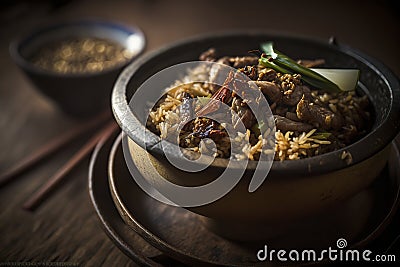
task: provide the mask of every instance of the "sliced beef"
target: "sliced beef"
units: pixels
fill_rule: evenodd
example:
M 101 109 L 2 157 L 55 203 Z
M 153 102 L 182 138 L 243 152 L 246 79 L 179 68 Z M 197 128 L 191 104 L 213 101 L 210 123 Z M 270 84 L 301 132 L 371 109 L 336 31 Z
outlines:
M 343 125 L 343 120 L 341 116 L 332 112 L 326 108 L 314 104 L 309 102 L 308 100 L 303 97 L 297 105 L 296 113 L 298 118 L 305 122 L 318 126 L 318 128 L 322 128 L 326 130 L 334 129 L 335 130 L 339 130 Z
M 309 124 L 301 122 L 297 122 L 284 117 L 278 115 L 274 115 L 275 122 L 276 126 L 277 129 L 282 131 L 283 132 L 291 131 L 296 132 L 307 132 L 313 129 L 313 126 Z
M 275 108 L 274 113 L 275 114 L 276 114 L 280 116 L 285 117 L 287 112 L 288 112 L 288 107 L 284 105 L 279 105 Z
M 269 81 L 271 82 L 277 79 L 277 72 L 275 70 L 267 68 L 263 68 L 258 71 L 258 80 L 263 81 Z
M 296 85 L 290 94 L 284 94 L 282 100 L 283 103 L 290 106 L 296 106 L 302 98 L 304 94 L 305 99 L 310 99 L 311 95 L 310 89 L 306 86 L 300 85 Z
M 291 120 L 293 121 L 300 122 L 300 119 L 298 118 L 296 113 L 287 111 L 285 116 L 286 118 Z
M 246 104 L 239 98 L 235 97 L 232 102 L 232 110 L 236 112 L 238 116 L 232 116 L 232 123 L 234 128 L 236 129 L 239 125 L 239 121 L 235 119 L 235 118 L 239 117 L 242 122 L 246 128 L 251 128 L 253 124 L 257 123 L 256 122 L 256 118 Z
M 367 96 L 368 95 L 365 95 L 363 96 L 359 98 L 358 98 L 356 102 L 357 102 L 361 111 L 362 109 L 365 113 L 365 110 L 367 110 L 369 105 L 369 100 Z
M 246 66 L 248 66 L 257 65 L 258 63 L 259 58 L 258 57 L 250 56 L 244 56 L 242 57 L 234 57 L 230 58 L 231 63 L 232 61 L 232 66 L 235 68 L 242 68 Z
M 267 96 L 271 103 L 272 103 L 276 102 L 280 100 L 282 96 L 282 93 L 279 86 L 276 84 L 272 82 L 266 81 L 254 81 L 254 82 L 260 89 L 263 94 Z
M 352 125 L 347 125 L 343 127 L 343 132 L 341 136 L 341 139 L 346 143 L 350 143 L 354 140 L 356 139 L 359 134 L 358 130 L 357 130 L 356 126 Z
M 193 130 L 193 135 L 200 138 L 212 138 L 213 140 L 217 140 L 219 139 L 227 136 L 227 133 L 223 130 L 221 130 L 219 123 L 211 119 L 205 118 L 199 118 L 195 120 Z
M 224 56 L 226 57 L 223 57 L 217 60 L 217 64 L 218 63 L 226 65 L 231 66 L 230 57 Z
M 211 48 L 201 54 L 199 58 L 202 61 L 208 61 L 212 62 L 216 61 L 217 57 L 216 59 L 216 52 L 215 48 Z
M 258 76 L 258 71 L 256 66 L 247 66 L 242 69 L 241 69 L 245 75 L 249 77 L 252 80 L 257 80 Z

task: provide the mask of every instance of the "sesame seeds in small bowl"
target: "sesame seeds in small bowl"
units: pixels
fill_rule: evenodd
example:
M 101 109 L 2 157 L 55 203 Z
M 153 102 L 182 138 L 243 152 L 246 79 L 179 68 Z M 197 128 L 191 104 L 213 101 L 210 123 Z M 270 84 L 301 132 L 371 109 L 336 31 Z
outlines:
M 132 58 L 133 53 L 119 43 L 106 39 L 91 37 L 77 37 L 51 43 L 39 49 L 37 52 L 33 54 L 31 60 L 33 64 L 45 70 L 53 71 L 57 73 L 94 73 L 109 69 L 124 63 Z
M 99 113 L 108 106 L 112 88 L 117 77 L 123 68 L 142 52 L 145 46 L 145 38 L 142 32 L 136 27 L 127 26 L 112 22 L 96 20 L 82 20 L 56 24 L 41 28 L 10 44 L 10 54 L 15 62 L 28 77 L 39 91 L 58 105 L 66 114 L 79 117 L 89 116 Z

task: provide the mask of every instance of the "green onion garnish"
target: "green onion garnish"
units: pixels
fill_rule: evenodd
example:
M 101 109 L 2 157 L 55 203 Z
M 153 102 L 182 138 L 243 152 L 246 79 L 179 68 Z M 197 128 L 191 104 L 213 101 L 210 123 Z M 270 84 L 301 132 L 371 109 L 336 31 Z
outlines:
M 210 97 L 204 96 L 197 96 L 197 98 L 201 106 L 205 106 L 210 100 Z
M 349 91 L 354 90 L 358 82 L 359 70 L 349 69 L 313 69 L 307 68 L 299 64 L 284 54 L 278 51 L 273 49 L 273 42 L 266 42 L 261 45 L 262 50 L 266 56 L 261 56 L 259 63 L 264 66 L 275 70 L 282 73 L 294 74 L 295 73 L 301 74 L 303 80 L 307 83 L 314 87 L 331 92 Z
M 319 132 L 321 133 L 317 133 L 309 137 L 311 138 L 321 140 L 321 139 L 323 140 L 328 139 L 331 135 L 333 133 L 325 132 Z

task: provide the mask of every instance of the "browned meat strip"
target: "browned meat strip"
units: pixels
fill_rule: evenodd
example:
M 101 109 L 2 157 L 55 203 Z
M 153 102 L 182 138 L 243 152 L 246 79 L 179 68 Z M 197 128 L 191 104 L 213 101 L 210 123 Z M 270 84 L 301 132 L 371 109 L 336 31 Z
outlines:
M 255 117 L 251 111 L 251 110 L 247 108 L 244 112 L 240 117 L 243 123 L 246 128 L 250 128 L 254 125 L 256 121 Z
M 258 74 L 259 72 L 258 80 L 263 81 L 273 81 L 277 78 L 277 74 L 275 70 L 267 68 L 262 68 L 264 69 L 259 70 Z
M 282 93 L 278 85 L 272 82 L 266 81 L 254 81 L 254 82 L 260 89 L 262 93 L 268 97 L 271 102 L 276 102 L 281 99 L 282 95 Z
M 305 98 L 306 99 L 310 99 L 311 94 L 310 89 L 306 86 L 296 85 L 298 86 L 295 86 L 291 93 L 285 94 L 284 95 L 282 99 L 282 102 L 287 105 L 292 106 L 293 106 L 297 105 L 300 100 L 301 100 L 304 94 Z
M 343 133 L 341 137 L 346 143 L 350 143 L 351 142 L 356 138 L 359 133 L 357 129 L 354 125 L 347 125 L 343 127 L 344 132 Z
M 258 76 L 258 72 L 257 67 L 253 66 L 247 66 L 243 69 L 241 69 L 244 74 L 248 76 L 251 80 L 257 80 Z
M 223 57 L 217 60 L 217 64 L 218 63 L 230 66 L 231 64 L 230 59 L 231 58 L 226 56 L 224 57 Z
M 254 123 L 255 125 L 256 120 L 255 116 L 253 114 L 246 104 L 242 102 L 243 101 L 239 98 L 235 97 L 232 102 L 232 110 L 234 110 L 237 114 L 240 119 L 243 123 L 246 128 L 251 128 Z M 239 126 L 238 125 L 239 121 L 234 118 L 237 116 L 232 116 L 232 123 L 235 129 Z
M 367 110 L 367 109 L 369 105 L 369 100 L 367 96 L 365 95 L 361 97 L 356 101 L 358 103 L 360 110 L 364 110 L 363 111 Z
M 313 129 L 313 126 L 309 124 L 306 123 L 293 121 L 289 119 L 278 115 L 274 115 L 276 127 L 277 129 L 282 131 L 283 132 L 291 131 L 296 132 L 296 131 L 301 132 L 307 132 Z
M 212 62 L 216 61 L 216 52 L 215 48 L 211 48 L 201 54 L 199 58 L 200 60 L 204 61 L 208 61 Z
M 300 122 L 299 118 L 298 118 L 296 113 L 292 112 L 286 112 L 286 113 L 285 117 L 288 119 L 289 119 L 293 121 Z
M 221 129 L 220 125 L 215 121 L 211 119 L 205 118 L 197 118 L 194 123 L 193 131 L 193 135 L 200 138 L 209 138 L 209 137 L 215 140 L 223 137 L 227 136 L 227 133 Z
M 241 57 L 233 57 L 229 60 L 234 64 L 232 66 L 235 68 L 242 68 L 246 66 L 248 66 L 257 65 L 258 63 L 259 58 L 258 57 L 250 56 L 245 56 Z
M 363 118 L 362 115 L 359 110 L 355 109 L 353 109 L 351 113 L 352 113 L 352 117 L 355 125 L 357 129 L 361 129 L 365 128 L 365 123 Z
M 312 124 L 316 124 L 320 127 L 326 130 L 334 129 L 335 130 L 339 130 L 343 125 L 343 120 L 341 116 L 323 107 L 311 103 L 303 97 L 297 105 L 296 113 L 298 118 L 308 123 Z
M 285 116 L 288 111 L 288 110 L 287 106 L 282 105 L 278 105 L 275 109 L 273 113 L 279 115 L 283 117 L 285 117 Z

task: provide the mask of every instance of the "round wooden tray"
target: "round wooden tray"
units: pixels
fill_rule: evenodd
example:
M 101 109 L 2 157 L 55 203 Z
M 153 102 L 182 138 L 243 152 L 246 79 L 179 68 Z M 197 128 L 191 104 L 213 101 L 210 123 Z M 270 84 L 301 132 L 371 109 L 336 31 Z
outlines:
M 310 219 L 308 223 L 294 228 L 285 236 L 275 240 L 266 240 L 262 243 L 241 243 L 225 239 L 217 235 L 204 226 L 204 218 L 185 209 L 169 206 L 159 202 L 149 196 L 139 188 L 132 178 L 126 166 L 122 151 L 120 135 L 115 141 L 113 146 L 111 140 L 105 141 L 97 147 L 91 162 L 89 181 L 89 188 L 93 204 L 107 233 L 123 251 L 138 263 L 149 266 L 153 266 L 158 264 L 175 266 L 179 263 L 190 265 L 254 266 L 267 264 L 257 261 L 256 252 L 265 244 L 272 248 L 321 248 L 330 246 L 335 247 L 337 238 L 345 238 L 349 243 L 348 247 L 364 247 L 378 237 L 390 222 L 398 206 L 399 183 L 400 178 L 399 171 L 392 167 L 399 166 L 399 152 L 397 146 L 393 142 L 391 160 L 381 175 L 371 187 L 341 205 L 340 209 L 333 209 Z

